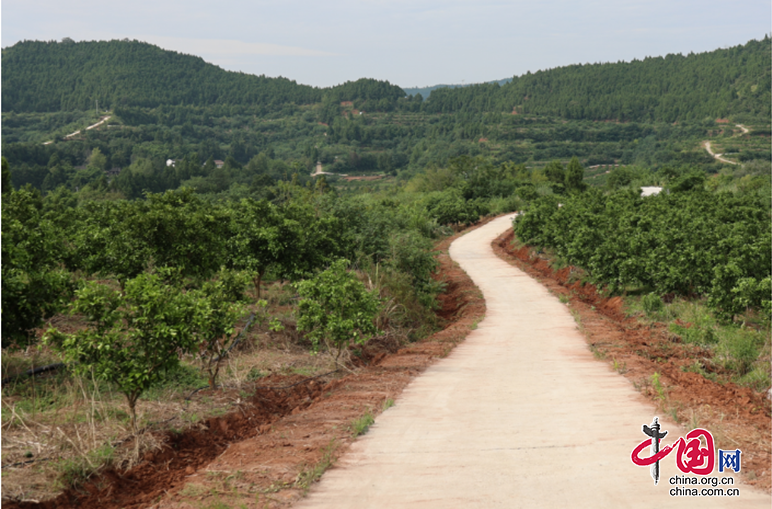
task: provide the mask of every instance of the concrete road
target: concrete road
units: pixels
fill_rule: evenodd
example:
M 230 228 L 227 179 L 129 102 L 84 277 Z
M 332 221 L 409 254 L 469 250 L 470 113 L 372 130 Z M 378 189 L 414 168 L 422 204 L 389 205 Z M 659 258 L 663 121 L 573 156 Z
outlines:
M 770 496 L 738 484 L 741 497 L 670 497 L 670 478 L 678 474 L 673 453 L 661 462 L 662 479 L 655 487 L 648 468 L 633 465 L 630 458 L 633 448 L 647 438 L 640 429 L 657 414 L 652 404 L 642 398 L 625 379 L 594 359 L 568 310 L 541 285 L 516 268 L 497 258 L 490 247 L 491 241 L 510 226 L 511 217 L 502 217 L 457 239 L 449 252 L 481 289 L 487 302 L 487 315 L 476 330 L 446 358 L 431 367 L 407 388 L 394 406 L 379 416 L 375 424 L 296 506 L 302 508 L 542 508 L 607 507 L 611 508 L 720 507 L 771 507 Z M 667 419 L 660 419 L 668 433 L 665 445 L 686 433 Z

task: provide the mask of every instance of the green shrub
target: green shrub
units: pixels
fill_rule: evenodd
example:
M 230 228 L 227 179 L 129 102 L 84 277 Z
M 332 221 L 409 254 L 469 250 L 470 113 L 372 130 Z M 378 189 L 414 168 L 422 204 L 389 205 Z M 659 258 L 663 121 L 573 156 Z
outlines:
M 641 301 L 645 314 L 650 317 L 655 314 L 660 312 L 663 309 L 664 305 L 662 301 L 659 296 L 654 293 L 651 293 L 642 297 Z

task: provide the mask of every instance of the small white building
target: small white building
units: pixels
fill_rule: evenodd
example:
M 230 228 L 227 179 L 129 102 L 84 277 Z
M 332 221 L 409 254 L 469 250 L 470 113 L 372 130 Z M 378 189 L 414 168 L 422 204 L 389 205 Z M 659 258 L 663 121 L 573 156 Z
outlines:
M 167 167 L 174 167 L 176 162 L 176 161 L 171 159 L 167 159 L 166 164 Z
M 662 191 L 662 187 L 654 186 L 649 186 L 647 187 L 641 187 L 641 195 L 642 197 L 653 196 L 657 195 Z

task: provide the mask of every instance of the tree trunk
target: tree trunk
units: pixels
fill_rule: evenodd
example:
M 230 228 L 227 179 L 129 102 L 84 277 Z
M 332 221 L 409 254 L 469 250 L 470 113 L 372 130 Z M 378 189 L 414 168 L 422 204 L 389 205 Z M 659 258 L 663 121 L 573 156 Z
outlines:
M 130 417 L 132 429 L 132 431 L 136 437 L 138 433 L 136 418 L 136 399 L 128 397 L 128 401 L 130 413 Z
M 258 272 L 258 274 L 257 279 L 253 279 L 253 282 L 255 286 L 257 293 L 257 300 L 259 301 L 261 297 L 261 282 L 265 271 L 263 270 Z
M 136 458 L 138 461 L 140 449 L 139 444 L 139 437 L 137 425 L 136 414 L 136 397 L 127 396 L 129 406 L 131 422 L 132 430 L 134 435 L 135 445 L 135 460 Z

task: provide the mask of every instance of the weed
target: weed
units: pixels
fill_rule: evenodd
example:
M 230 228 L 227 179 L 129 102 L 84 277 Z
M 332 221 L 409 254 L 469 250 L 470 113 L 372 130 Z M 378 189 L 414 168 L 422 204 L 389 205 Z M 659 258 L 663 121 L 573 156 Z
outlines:
M 695 413 L 692 409 L 689 424 L 689 429 L 691 430 L 696 429 L 701 427 L 699 418 L 698 418 Z
M 215 500 L 212 504 L 204 506 L 205 509 L 231 509 L 231 506 L 219 500 Z
M 656 394 L 655 399 L 663 403 L 664 403 L 666 399 L 666 395 L 665 390 L 660 380 L 660 374 L 656 371 L 651 377 L 651 382 Z
M 718 376 L 714 373 L 708 372 L 701 361 L 695 359 L 691 365 L 681 367 L 681 371 L 686 372 L 691 372 L 699 374 L 705 378 L 713 381 L 717 381 Z
M 760 342 L 757 333 L 746 329 L 736 328 L 728 328 L 720 332 L 719 344 L 718 348 L 719 354 L 723 360 L 724 367 L 733 371 L 741 377 L 749 373 L 753 363 L 758 357 Z
M 255 367 L 252 367 L 249 372 L 247 376 L 247 381 L 251 382 L 257 380 L 262 377 L 265 376 L 262 372 Z
M 177 367 L 168 371 L 161 381 L 146 391 L 145 395 L 145 399 L 150 400 L 164 400 L 169 399 L 171 393 L 179 393 L 196 389 L 208 384 L 208 379 L 203 374 L 201 370 L 188 364 L 180 363 Z
M 598 348 L 595 344 L 590 344 L 589 347 L 595 358 L 601 360 L 605 359 L 606 355 L 606 353 Z
M 190 422 L 188 423 L 193 423 L 198 422 L 200 418 L 198 414 L 194 412 L 195 413 L 183 413 L 181 417 L 183 421 Z
M 570 296 L 566 294 L 560 294 L 558 297 L 560 302 L 564 304 L 568 304 L 570 301 Z
M 393 399 L 389 398 L 385 400 L 383 406 L 383 410 L 387 410 L 387 409 L 392 407 L 395 403 Z
M 618 372 L 619 374 L 623 374 L 627 372 L 626 362 L 622 362 L 621 364 L 615 359 L 613 359 L 613 366 L 614 370 Z
M 207 492 L 207 488 L 203 485 L 195 483 L 187 483 L 182 489 L 179 493 L 181 496 L 194 498 L 202 495 Z
M 641 298 L 641 303 L 643 307 L 644 311 L 648 317 L 658 314 L 664 308 L 664 304 L 659 296 L 654 293 L 650 293 Z
M 105 445 L 87 453 L 74 457 L 61 460 L 57 463 L 57 468 L 59 475 L 58 480 L 63 488 L 77 487 L 95 473 L 112 464 L 114 457 L 114 448 L 110 445 Z
M 575 309 L 571 308 L 569 308 L 571 314 L 580 330 L 582 329 L 583 325 L 582 326 L 582 321 L 580 313 Z
M 294 486 L 301 489 L 304 497 L 313 483 L 319 480 L 325 471 L 333 465 L 335 460 L 334 453 L 338 445 L 334 438 L 324 449 L 322 459 L 312 467 L 303 469 L 298 475 L 296 480 Z
M 372 414 L 368 411 L 365 415 L 354 421 L 351 426 L 352 431 L 352 435 L 355 437 L 359 436 L 367 432 L 369 428 L 374 422 L 374 418 Z
M 680 422 L 679 415 L 680 405 L 676 406 L 672 406 L 667 409 L 667 414 L 671 417 L 673 421 L 677 423 Z

